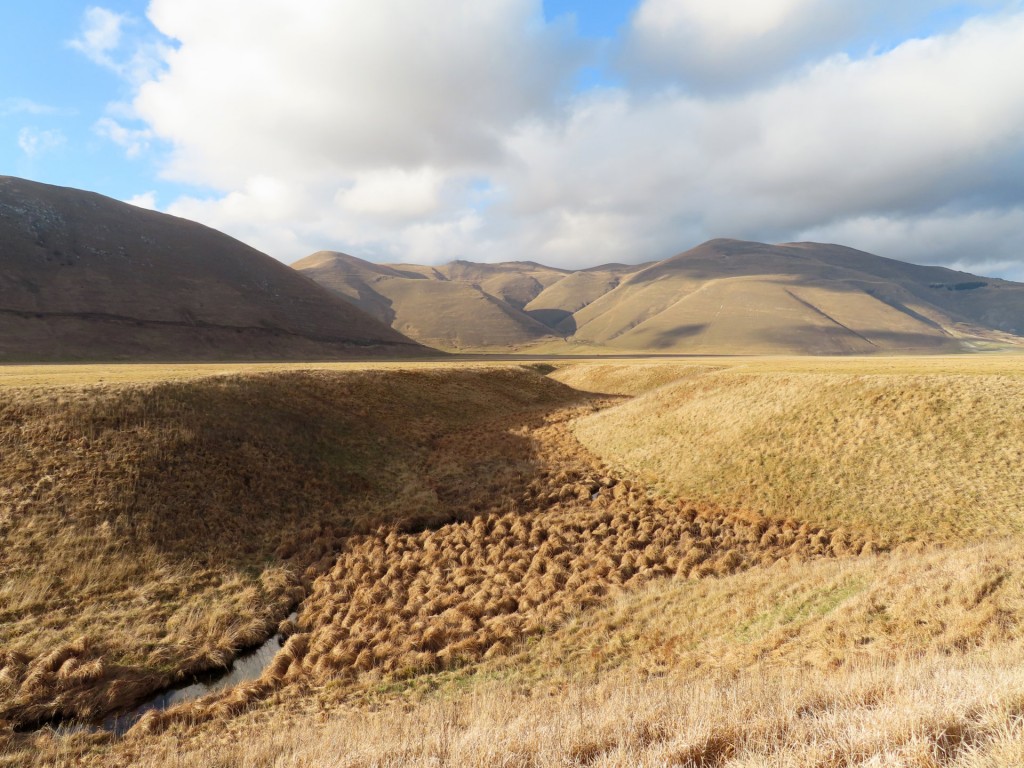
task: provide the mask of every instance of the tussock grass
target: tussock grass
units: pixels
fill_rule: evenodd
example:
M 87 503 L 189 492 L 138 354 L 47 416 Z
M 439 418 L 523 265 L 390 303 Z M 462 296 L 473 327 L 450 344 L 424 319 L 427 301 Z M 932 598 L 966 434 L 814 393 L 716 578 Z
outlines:
M 873 544 L 797 523 L 657 501 L 638 484 L 608 476 L 572 436 L 566 423 L 594 405 L 560 410 L 518 429 L 496 422 L 489 433 L 455 432 L 437 444 L 446 456 L 484 456 L 484 444 L 511 457 L 516 453 L 518 433 L 529 434 L 537 473 L 506 484 L 490 482 L 484 489 L 502 504 L 479 510 L 472 518 L 416 533 L 386 528 L 369 535 L 350 535 L 341 547 L 334 566 L 316 580 L 300 611 L 296 633 L 262 680 L 225 695 L 147 717 L 136 728 L 156 732 L 179 722 L 200 722 L 254 705 L 287 685 L 329 684 L 347 692 L 381 679 L 398 680 L 426 672 L 457 669 L 468 664 L 505 655 L 525 639 L 539 635 L 614 594 L 636 589 L 657 578 L 707 579 L 768 563 L 871 552 Z M 459 485 L 448 503 L 454 506 L 465 492 Z
M 576 431 L 583 443 L 607 460 L 650 479 L 669 494 L 808 521 L 831 529 L 844 528 L 890 544 L 915 540 L 960 542 L 1024 532 L 1024 500 L 1019 492 L 1024 480 L 1024 377 L 1004 374 L 972 374 L 965 365 L 965 373 L 908 375 L 792 373 L 735 368 L 688 377 L 646 394 L 622 406 L 581 420 Z
M 185 530 L 141 517 L 127 536 L 110 523 L 122 567 L 56 572 L 59 552 L 46 555 L 41 539 L 21 556 L 52 556 L 51 573 L 21 576 L 43 596 L 3 593 L 0 705 L 20 719 L 56 702 L 78 712 L 115 684 L 121 696 L 192 659 L 170 640 L 189 638 L 209 659 L 231 658 L 228 638 L 270 632 L 285 598 L 304 599 L 288 641 L 261 679 L 144 719 L 122 740 L 45 732 L 17 736 L 0 724 L 0 765 L 198 766 L 1011 766 L 1024 760 L 1024 546 L 1009 486 L 1018 482 L 1021 378 L 1014 358 L 848 361 L 841 372 L 824 372 L 819 360 L 700 360 L 567 366 L 553 375 L 589 391 L 640 392 L 632 401 L 603 401 L 567 389 L 529 370 L 292 373 L 112 389 L 178 392 L 106 427 L 125 445 L 179 445 L 156 453 L 162 475 L 138 463 L 108 468 L 125 490 L 182 518 L 198 501 L 217 513 Z M 70 552 L 86 538 L 80 521 L 97 519 L 64 475 L 20 481 L 18 516 L 4 506 L 13 541 L 31 542 L 36 525 Z M 45 430 L 41 407 L 16 434 L 64 452 L 67 434 L 102 439 L 77 425 Z M 86 595 L 96 632 L 73 632 L 71 613 L 55 597 L 67 582 Z M 152 649 L 126 640 L 150 611 L 164 610 Z M 219 488 L 202 496 L 168 466 L 210 472 Z M 247 486 L 217 467 L 281 464 Z M 45 404 L 76 390 L 32 390 Z M 77 467 L 75 453 L 60 453 L 54 467 Z M 247 512 L 245 526 L 220 486 Z
M 488 419 L 577 399 L 575 392 L 532 372 L 510 368 L 486 371 L 301 372 L 198 379 L 190 382 L 4 390 L 0 406 L 0 567 L 1 720 L 23 724 L 58 714 L 88 716 L 129 704 L 146 693 L 194 671 L 224 666 L 240 649 L 263 641 L 303 596 L 316 575 L 329 568 L 344 537 L 386 524 L 400 528 L 433 525 L 473 513 L 489 491 L 485 481 L 499 484 L 528 472 L 529 452 L 512 462 L 485 446 L 472 457 L 449 455 L 432 445 L 457 429 L 478 427 Z M 451 503 L 449 488 L 468 488 L 458 503 Z
M 107 765 L 409 766 L 413 765 L 778 766 L 1012 766 L 1024 755 L 1024 675 L 1019 662 L 1022 646 L 1017 622 L 1023 606 L 1021 544 L 1002 543 L 923 553 L 906 550 L 884 556 L 783 564 L 700 581 L 655 581 L 583 614 L 538 639 L 519 645 L 515 654 L 490 660 L 457 674 L 434 675 L 434 686 L 373 700 L 338 702 L 329 689 L 316 698 L 283 702 L 198 732 L 181 730 L 129 740 L 103 754 Z M 57 746 L 41 736 L 41 749 Z

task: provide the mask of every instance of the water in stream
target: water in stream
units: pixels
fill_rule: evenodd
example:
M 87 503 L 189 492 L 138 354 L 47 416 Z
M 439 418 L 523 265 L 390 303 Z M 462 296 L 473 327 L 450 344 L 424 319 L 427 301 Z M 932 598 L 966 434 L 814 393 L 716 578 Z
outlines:
M 189 683 L 185 683 L 164 689 L 130 711 L 110 714 L 101 721 L 92 722 L 66 721 L 46 724 L 62 734 L 69 735 L 74 733 L 107 731 L 119 736 L 125 733 L 149 711 L 160 710 L 229 688 L 241 682 L 258 678 L 284 645 L 283 635 L 276 634 L 258 647 L 239 655 L 228 668 L 209 672 L 195 678 Z M 293 612 L 288 618 L 293 621 L 297 614 Z

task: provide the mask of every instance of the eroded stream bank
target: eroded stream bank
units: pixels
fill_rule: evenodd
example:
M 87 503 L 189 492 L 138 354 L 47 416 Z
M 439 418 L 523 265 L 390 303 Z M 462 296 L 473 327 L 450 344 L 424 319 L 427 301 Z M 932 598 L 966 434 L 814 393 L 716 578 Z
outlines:
M 50 728 L 62 735 L 105 732 L 121 737 L 144 716 L 149 712 L 166 710 L 174 706 L 226 690 L 242 682 L 258 679 L 284 645 L 286 638 L 279 632 L 257 647 L 244 650 L 225 669 L 213 670 L 193 676 L 191 681 L 181 683 L 162 689 L 140 704 L 126 711 L 110 713 L 101 719 L 90 721 L 55 719 L 43 723 L 16 728 L 17 732 L 25 733 Z M 286 621 L 293 623 L 297 616 L 297 612 L 292 612 Z

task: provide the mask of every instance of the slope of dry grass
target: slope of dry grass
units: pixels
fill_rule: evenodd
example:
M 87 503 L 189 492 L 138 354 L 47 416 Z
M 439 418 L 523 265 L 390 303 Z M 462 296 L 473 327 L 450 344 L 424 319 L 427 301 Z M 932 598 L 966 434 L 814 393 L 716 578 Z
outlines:
M 685 362 L 660 362 L 638 361 L 625 364 L 620 362 L 591 362 L 565 365 L 552 373 L 551 377 L 578 390 L 609 394 L 634 396 L 677 380 L 700 375 L 723 368 L 722 364 Z
M 378 265 L 337 252 L 319 252 L 297 262 L 293 267 L 393 328 L 435 348 L 453 351 L 476 349 L 503 350 L 523 347 L 539 340 L 552 340 L 556 334 L 553 330 L 521 309 L 548 284 L 565 276 L 561 271 L 524 263 L 502 264 L 476 264 L 458 261 L 436 267 L 425 268 L 414 265 Z
M 612 363 L 563 369 L 554 375 L 591 391 L 647 392 L 629 402 L 584 397 L 525 370 L 288 374 L 289 385 L 347 386 L 348 404 L 401 402 L 366 435 L 353 436 L 345 448 L 368 480 L 360 492 L 374 515 L 352 516 L 353 503 L 325 497 L 320 516 L 340 527 L 292 536 L 274 564 L 305 596 L 286 646 L 260 679 L 142 720 L 123 741 L 102 735 L 0 734 L 0 764 L 148 766 L 547 766 L 1003 766 L 1024 760 L 1024 682 L 1020 666 L 1024 612 L 1024 548 L 1011 507 L 992 474 L 981 475 L 972 451 L 1014 450 L 1019 434 L 1020 364 L 1006 358 L 968 363 L 870 360 L 827 374 L 800 360 Z M 748 493 L 673 496 L 670 483 L 716 461 L 726 483 L 754 475 L 742 439 L 775 429 L 777 443 L 762 438 L 756 456 L 773 447 L 775 484 L 789 478 L 791 494 L 757 506 Z M 871 470 L 872 479 L 890 489 L 889 505 L 812 505 L 822 503 L 806 465 L 815 459 L 846 484 L 857 478 L 833 468 L 830 452 Z M 0 681 L 60 678 L 70 655 L 36 657 L 34 673 L 11 654 L 0 660 Z M 979 497 L 956 518 L 934 503 L 963 493 L 950 478 L 972 460 Z M 244 615 L 243 584 L 224 581 L 219 598 L 192 612 L 197 621 L 218 605 L 223 615 Z M 920 504 L 920 479 L 906 474 L 926 463 L 935 474 L 931 506 Z M 248 392 L 249 377 L 190 383 L 201 390 L 234 382 Z M 660 479 L 635 458 L 662 460 Z M 875 498 L 840 484 L 847 501 Z M 331 400 L 318 419 L 340 418 Z M 888 451 L 874 466 L 864 457 Z M 971 413 L 972 425 L 951 419 Z
M 222 666 L 241 648 L 263 640 L 300 599 L 316 574 L 330 567 L 344 537 L 385 525 L 413 528 L 468 516 L 487 501 L 490 488 L 530 473 L 531 452 L 519 442 L 482 445 L 472 457 L 447 454 L 432 444 L 454 431 L 578 398 L 575 392 L 522 368 L 485 371 L 303 372 L 202 379 L 180 383 L 5 390 L 0 408 L 0 566 L 0 718 L 22 723 L 59 713 L 87 715 L 122 705 L 193 670 Z M 456 500 L 450 489 L 465 489 Z
M 414 765 L 777 766 L 1009 766 L 1022 757 L 1024 700 L 1019 624 L 1024 606 L 1020 544 L 990 544 L 960 549 L 784 564 L 701 581 L 657 580 L 567 621 L 557 630 L 474 667 L 410 680 L 407 686 L 344 694 L 327 688 L 312 699 L 289 699 L 198 732 L 178 727 L 163 735 L 135 736 L 101 753 L 106 765 L 410 766 Z M 40 749 L 61 748 L 50 736 L 39 736 Z
M 579 421 L 577 432 L 583 442 L 602 457 L 651 479 L 668 494 L 801 519 L 831 528 L 847 527 L 891 543 L 921 538 L 951 542 L 1022 533 L 1024 529 L 1024 503 L 1019 490 L 1024 482 L 1024 414 L 1017 405 L 1024 397 L 1024 382 L 1019 375 L 974 374 L 965 360 L 956 373 L 871 375 L 772 371 L 738 368 L 688 377 L 613 409 Z

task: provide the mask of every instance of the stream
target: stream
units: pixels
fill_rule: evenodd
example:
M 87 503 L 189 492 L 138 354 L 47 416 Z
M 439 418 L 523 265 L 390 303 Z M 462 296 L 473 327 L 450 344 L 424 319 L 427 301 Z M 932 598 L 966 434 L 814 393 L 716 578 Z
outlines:
M 109 732 L 120 737 L 125 733 L 149 711 L 160 711 L 231 687 L 241 682 L 257 679 L 284 645 L 284 637 L 276 633 L 261 645 L 241 653 L 226 669 L 214 670 L 195 676 L 191 682 L 184 682 L 161 690 L 131 710 L 110 714 L 101 720 L 89 722 L 73 720 L 57 720 L 46 722 L 30 730 L 37 730 L 44 727 L 50 727 L 60 734 Z M 287 619 L 293 622 L 298 614 L 293 612 Z

